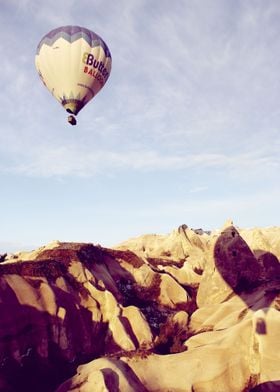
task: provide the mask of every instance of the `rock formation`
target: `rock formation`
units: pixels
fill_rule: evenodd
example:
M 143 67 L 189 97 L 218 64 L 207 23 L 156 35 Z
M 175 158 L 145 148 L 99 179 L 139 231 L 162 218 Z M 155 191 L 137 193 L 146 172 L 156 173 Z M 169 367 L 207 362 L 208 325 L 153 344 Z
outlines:
M 23 390 L 48 392 L 125 391 L 186 391 L 213 392 L 280 391 L 280 228 L 240 230 L 229 221 L 223 228 L 212 233 L 191 229 L 183 225 L 168 235 L 146 235 L 123 243 L 111 250 L 91 244 L 54 242 L 33 252 L 4 256 L 0 266 L 0 304 L 1 310 L 0 337 L 0 391 L 14 392 Z

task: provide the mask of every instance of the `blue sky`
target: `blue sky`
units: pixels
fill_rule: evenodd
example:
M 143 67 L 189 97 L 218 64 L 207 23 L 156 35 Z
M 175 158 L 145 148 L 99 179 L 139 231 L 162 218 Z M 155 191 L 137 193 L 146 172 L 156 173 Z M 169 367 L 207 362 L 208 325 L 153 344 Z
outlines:
M 183 223 L 195 228 L 215 229 L 221 226 L 227 218 L 232 218 L 237 226 L 244 227 L 280 225 L 280 157 L 280 2 L 276 0 L 257 1 L 217 0 L 65 0 L 0 0 L 1 63 L 0 124 L 0 217 L 0 253 L 34 248 L 54 240 L 91 242 L 110 246 L 132 237 L 147 233 L 167 233 Z M 113 61 L 111 76 L 103 89 L 78 115 L 78 126 L 72 128 L 66 121 L 67 115 L 40 82 L 34 64 L 36 47 L 42 36 L 54 28 L 68 24 L 84 26 L 99 34 L 109 46 Z

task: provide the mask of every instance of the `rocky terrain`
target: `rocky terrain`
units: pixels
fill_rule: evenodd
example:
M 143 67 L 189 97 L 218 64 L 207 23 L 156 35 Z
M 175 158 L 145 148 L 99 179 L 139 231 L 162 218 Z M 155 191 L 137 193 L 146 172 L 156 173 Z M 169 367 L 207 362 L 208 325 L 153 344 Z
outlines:
M 0 334 L 0 392 L 30 391 L 121 392 L 144 391 L 211 392 L 280 391 L 280 228 L 238 229 L 229 220 L 223 228 L 212 233 L 181 226 L 168 235 L 147 235 L 127 241 L 110 250 L 94 244 L 54 242 L 35 251 L 0 256 L 0 303 L 1 311 Z

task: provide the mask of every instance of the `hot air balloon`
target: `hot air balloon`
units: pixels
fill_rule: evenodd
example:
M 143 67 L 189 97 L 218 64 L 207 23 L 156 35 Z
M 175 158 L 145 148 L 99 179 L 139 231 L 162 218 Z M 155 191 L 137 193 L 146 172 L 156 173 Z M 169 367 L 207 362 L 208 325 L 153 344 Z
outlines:
M 83 27 L 75 26 L 62 26 L 51 31 L 42 38 L 38 46 L 35 61 L 36 68 L 43 83 L 52 94 L 62 105 L 70 115 L 68 118 L 68 122 L 75 126 L 76 122 L 75 117 L 84 106 L 100 91 L 107 81 L 110 75 L 112 60 L 110 52 L 105 42 L 95 33 Z

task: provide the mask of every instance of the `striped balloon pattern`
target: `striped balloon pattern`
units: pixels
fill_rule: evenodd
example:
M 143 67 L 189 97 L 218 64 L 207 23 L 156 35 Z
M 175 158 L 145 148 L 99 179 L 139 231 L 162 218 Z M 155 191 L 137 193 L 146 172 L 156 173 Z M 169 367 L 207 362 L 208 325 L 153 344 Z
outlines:
M 105 42 L 95 33 L 83 27 L 75 26 L 62 26 L 51 31 L 43 37 L 38 46 L 35 58 L 35 66 L 42 81 L 47 88 L 69 113 L 76 115 L 103 87 L 108 80 L 111 70 L 112 60 L 110 52 Z

